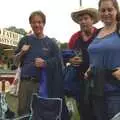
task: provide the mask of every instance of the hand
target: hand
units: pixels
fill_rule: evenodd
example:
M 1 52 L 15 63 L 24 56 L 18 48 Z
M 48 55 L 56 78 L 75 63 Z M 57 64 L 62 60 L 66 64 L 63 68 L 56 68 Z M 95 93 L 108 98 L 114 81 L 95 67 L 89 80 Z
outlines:
M 114 72 L 111 74 L 118 80 L 120 80 L 120 68 L 119 68 Z
M 12 85 L 17 85 L 18 81 L 19 80 L 15 79 L 14 80 L 12 83 Z
M 42 67 L 41 68 L 46 66 L 46 63 L 44 59 L 40 58 L 35 58 L 35 66 L 38 68 Z
M 22 52 L 26 52 L 30 49 L 30 45 L 23 45 L 22 50 L 21 48 Z
M 84 79 L 88 80 L 91 76 L 92 72 L 91 74 L 91 68 L 89 66 L 88 70 L 84 73 Z
M 73 57 L 69 60 L 71 64 L 80 65 L 82 63 L 82 59 L 80 57 L 76 56 L 74 57 Z
M 88 80 L 88 75 L 87 70 L 84 74 L 84 79 L 87 80 Z

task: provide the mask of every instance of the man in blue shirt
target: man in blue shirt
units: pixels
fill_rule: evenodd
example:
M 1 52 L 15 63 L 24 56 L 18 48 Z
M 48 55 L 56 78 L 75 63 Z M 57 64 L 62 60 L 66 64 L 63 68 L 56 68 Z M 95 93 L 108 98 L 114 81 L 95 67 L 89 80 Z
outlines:
M 32 13 L 29 18 L 29 22 L 34 33 L 30 35 L 23 37 L 20 42 L 16 51 L 16 55 L 18 56 L 21 61 L 21 80 L 19 93 L 18 100 L 19 100 L 18 105 L 18 113 L 19 115 L 28 114 L 30 111 L 30 105 L 32 93 L 37 93 L 41 96 L 47 98 L 63 98 L 63 84 L 62 75 L 61 62 L 59 50 L 58 46 L 55 43 L 52 39 L 47 36 L 45 36 L 43 31 L 46 22 L 46 18 L 44 14 L 40 11 L 36 11 Z M 62 120 L 66 119 L 64 118 L 62 118 Z M 64 114 L 64 110 L 63 108 L 63 112 Z

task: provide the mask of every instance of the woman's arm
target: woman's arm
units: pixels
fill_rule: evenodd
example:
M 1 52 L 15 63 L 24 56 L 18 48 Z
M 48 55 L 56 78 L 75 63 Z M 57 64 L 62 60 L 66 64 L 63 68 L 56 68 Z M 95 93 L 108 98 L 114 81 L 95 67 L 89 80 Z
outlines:
M 118 80 L 120 80 L 120 67 L 118 67 L 112 70 L 112 75 Z
M 84 77 L 87 81 L 92 75 L 91 68 L 89 65 L 89 67 L 85 73 L 84 76 Z

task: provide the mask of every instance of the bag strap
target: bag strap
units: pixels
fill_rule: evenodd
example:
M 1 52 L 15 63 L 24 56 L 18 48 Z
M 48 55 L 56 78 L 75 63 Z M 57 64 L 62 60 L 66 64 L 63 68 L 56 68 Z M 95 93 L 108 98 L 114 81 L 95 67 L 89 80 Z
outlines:
M 73 48 L 73 49 L 78 48 L 79 48 L 83 49 L 84 47 L 83 38 L 81 34 L 80 35 L 78 39 L 79 40 L 76 40 L 75 44 Z M 97 31 L 95 31 L 90 39 L 88 44 L 90 44 L 94 38 L 98 35 L 99 32 L 102 28 L 98 29 L 95 30 Z
M 19 47 L 20 50 L 24 44 L 29 45 L 29 36 L 25 36 L 22 40 L 21 38 L 22 41 L 20 42 L 22 42 Z M 14 58 L 17 60 L 15 60 L 17 64 L 16 65 L 17 67 L 21 67 L 23 63 L 24 55 L 22 58 L 16 57 Z

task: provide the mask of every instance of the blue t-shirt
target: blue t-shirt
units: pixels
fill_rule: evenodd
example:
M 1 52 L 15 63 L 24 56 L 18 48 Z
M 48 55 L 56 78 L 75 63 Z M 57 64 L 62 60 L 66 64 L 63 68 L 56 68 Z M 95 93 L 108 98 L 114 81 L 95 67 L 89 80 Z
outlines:
M 47 80 L 49 79 L 47 75 L 47 69 L 48 65 L 50 67 L 52 63 L 52 61 L 56 62 L 57 64 L 56 60 L 59 56 L 59 50 L 57 46 L 52 39 L 46 36 L 45 37 L 40 39 L 38 38 L 34 35 L 29 35 L 31 36 L 26 36 L 22 38 L 18 46 L 18 50 L 17 48 L 16 53 L 19 53 L 21 49 L 21 47 L 25 44 L 26 44 L 30 45 L 30 49 L 29 50 L 23 57 L 22 65 L 21 70 L 21 79 L 23 79 L 27 77 L 37 77 L 38 82 L 40 82 L 39 93 L 40 95 L 44 97 L 48 97 L 48 88 L 47 84 L 49 84 Z M 37 68 L 35 65 L 35 58 L 39 58 L 39 57 L 43 59 L 47 62 L 47 67 L 41 68 Z M 55 78 L 51 79 L 54 80 L 54 79 Z M 54 81 L 53 82 L 54 84 Z
M 116 32 L 114 32 L 102 38 L 98 38 L 97 36 L 89 46 L 88 49 L 90 60 L 90 66 L 93 67 L 99 68 L 103 68 L 111 70 L 117 67 L 120 67 L 120 38 Z M 117 86 L 114 86 L 110 84 L 106 84 L 106 85 L 105 89 L 112 90 L 118 89 L 117 88 Z
M 42 58 L 45 60 L 49 59 L 48 58 L 50 59 L 52 56 L 52 52 L 54 51 L 50 49 L 52 49 L 52 40 L 49 38 L 47 36 L 41 39 L 40 40 L 33 35 L 29 36 L 27 38 L 27 44 L 29 44 L 31 46 L 29 51 L 24 55 L 24 60 L 22 64 L 21 73 L 21 77 L 25 77 L 30 76 L 28 77 L 32 76 L 30 77 L 34 76 L 38 76 L 39 78 L 40 73 L 40 69 L 37 68 L 37 66 L 36 68 L 34 64 L 35 58 L 41 57 Z

